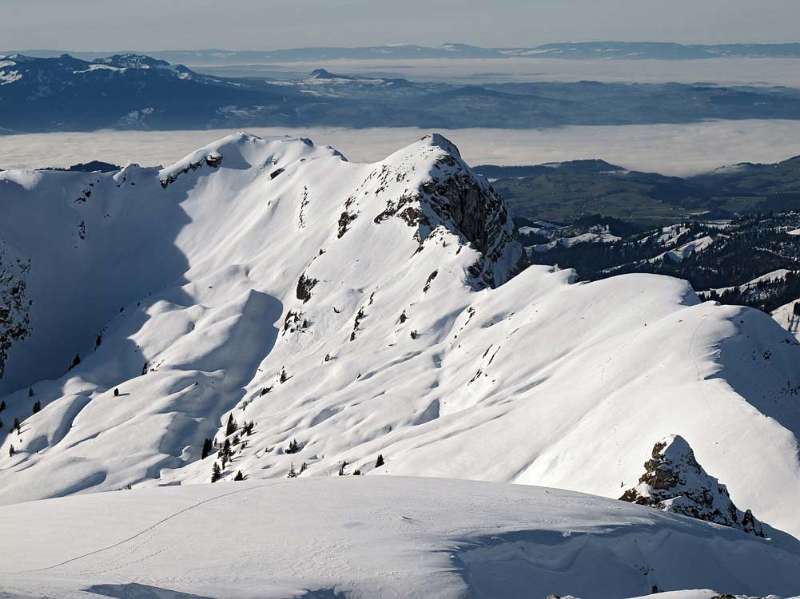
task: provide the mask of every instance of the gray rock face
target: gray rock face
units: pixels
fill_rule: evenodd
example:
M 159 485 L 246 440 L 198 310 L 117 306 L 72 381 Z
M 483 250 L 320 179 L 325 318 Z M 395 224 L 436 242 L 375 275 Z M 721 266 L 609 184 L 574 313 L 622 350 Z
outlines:
M 502 284 L 528 266 L 527 256 L 517 238 L 513 221 L 504 202 L 484 179 L 475 173 L 462 159 L 456 146 L 440 134 L 433 134 L 422 138 L 421 154 L 407 156 L 403 167 L 397 168 L 384 164 L 380 170 L 374 170 L 362 184 L 364 188 L 374 179 L 379 185 L 374 196 L 380 196 L 389 185 L 406 183 L 414 180 L 418 160 L 424 159 L 424 153 L 436 153 L 436 158 L 428 177 L 422 183 L 409 188 L 400 194 L 386 200 L 385 209 L 372 220 L 379 225 L 391 218 L 398 218 L 414 229 L 413 237 L 419 244 L 418 251 L 422 251 L 428 242 L 436 243 L 437 229 L 443 229 L 458 236 L 462 244 L 469 245 L 480 253 L 480 258 L 469 268 L 470 282 L 475 288 L 494 287 Z M 346 233 L 351 222 L 357 218 L 357 193 L 345 202 L 345 210 L 339 218 L 339 238 Z
M 766 536 L 762 523 L 755 518 L 749 510 L 741 512 L 732 501 L 725 485 L 707 473 L 697 461 L 693 452 L 687 441 L 679 435 L 671 435 L 656 443 L 653 449 L 651 459 L 644 463 L 645 471 L 636 487 L 626 490 L 620 499 L 626 501 L 739 529 L 747 533 L 762 537 Z
M 447 153 L 436 163 L 432 179 L 421 187 L 419 200 L 422 213 L 429 227 L 443 226 L 457 233 L 481 253 L 482 257 L 469 271 L 477 287 L 493 287 L 502 284 L 527 266 L 527 257 L 521 245 L 516 238 L 512 219 L 505 204 L 486 181 L 474 173 L 461 158 L 458 148 L 451 142 L 439 134 L 432 134 L 429 142 Z
M 27 337 L 30 331 L 30 308 L 31 302 L 27 296 L 26 275 L 30 268 L 29 263 L 11 255 L 10 250 L 0 242 L 0 379 L 3 375 L 9 351 L 14 343 Z

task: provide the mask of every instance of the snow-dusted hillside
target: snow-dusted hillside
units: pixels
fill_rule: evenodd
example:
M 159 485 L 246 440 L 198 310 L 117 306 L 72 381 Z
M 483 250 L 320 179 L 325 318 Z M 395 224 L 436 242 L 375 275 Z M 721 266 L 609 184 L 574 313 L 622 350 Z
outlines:
M 145 55 L 121 54 L 86 61 L 68 55 L 37 57 L 15 54 L 0 58 L 0 132 L 89 131 L 108 128 L 130 130 L 224 127 L 234 122 L 286 123 L 296 121 L 295 115 L 305 107 L 305 99 L 297 91 L 267 84 L 225 79 L 197 73 L 182 65 L 174 65 Z
M 669 433 L 684 436 L 707 471 L 726 483 L 736 505 L 775 527 L 800 535 L 798 437 L 800 430 L 800 347 L 771 317 L 753 310 L 700 302 L 684 281 L 651 275 L 631 275 L 572 285 L 570 272 L 534 266 L 515 276 L 523 256 L 505 207 L 484 181 L 475 178 L 448 140 L 432 135 L 375 164 L 351 164 L 335 151 L 304 140 L 267 141 L 240 134 L 221 140 L 160 171 L 130 166 L 116 174 L 0 172 L 4 265 L 15 259 L 14 280 L 24 281 L 13 317 L 22 333 L 10 338 L 4 378 L 0 460 L 0 502 L 6 503 L 137 485 L 209 482 L 231 418 L 239 430 L 228 436 L 233 461 L 226 460 L 220 477 L 284 478 L 292 471 L 304 478 L 349 473 L 453 477 L 549 485 L 615 497 L 636 482 L 655 442 Z M 219 445 L 201 460 L 205 438 Z
M 552 489 L 459 481 L 389 477 L 338 478 L 251 482 L 108 493 L 0 507 L 0 529 L 13 543 L 13 550 L 0 553 L 0 590 L 26 597 L 171 597 L 280 598 L 297 597 L 543 599 L 551 593 L 593 599 L 619 599 L 681 589 L 709 589 L 673 595 L 682 599 L 708 599 L 726 593 L 788 596 L 800 592 L 800 543 L 787 535 L 768 541 L 735 530 L 620 502 Z

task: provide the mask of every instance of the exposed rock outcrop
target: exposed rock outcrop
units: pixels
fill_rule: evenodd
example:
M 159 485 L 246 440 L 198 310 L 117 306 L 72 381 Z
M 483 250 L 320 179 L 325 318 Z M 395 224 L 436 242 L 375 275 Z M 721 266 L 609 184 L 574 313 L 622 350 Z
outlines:
M 755 518 L 749 509 L 742 513 L 731 500 L 726 486 L 707 473 L 697 461 L 693 451 L 686 440 L 678 435 L 669 435 L 655 444 L 651 457 L 644 465 L 645 471 L 636 487 L 627 490 L 620 499 L 626 501 L 739 529 L 757 536 L 766 537 L 762 523 Z
M 30 263 L 19 258 L 15 258 L 7 247 L 0 243 L 0 379 L 3 376 L 8 353 L 14 343 L 24 339 L 29 335 L 31 325 L 30 314 L 31 301 L 27 295 L 26 275 L 30 269 Z
M 422 148 L 436 157 L 428 177 L 417 189 L 401 194 L 399 199 L 387 201 L 386 209 L 374 218 L 376 225 L 395 215 L 411 226 L 417 228 L 416 237 L 421 245 L 440 227 L 457 235 L 481 254 L 481 258 L 468 270 L 475 288 L 499 286 L 527 266 L 527 256 L 516 239 L 513 222 L 504 203 L 487 182 L 475 174 L 463 160 L 456 146 L 439 133 L 423 137 L 418 145 L 412 147 L 415 152 Z M 378 179 L 383 182 L 379 193 L 390 180 L 399 183 L 413 178 L 412 170 L 394 172 L 385 165 Z M 413 161 L 406 160 L 411 170 L 417 165 Z

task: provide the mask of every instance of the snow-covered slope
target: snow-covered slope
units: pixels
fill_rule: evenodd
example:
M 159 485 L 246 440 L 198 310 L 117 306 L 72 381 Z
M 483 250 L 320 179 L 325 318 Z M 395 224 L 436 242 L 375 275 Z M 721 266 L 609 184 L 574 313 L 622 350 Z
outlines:
M 615 497 L 635 483 L 654 442 L 668 434 L 680 434 L 691 444 L 700 462 L 728 485 L 733 501 L 766 523 L 799 535 L 800 464 L 798 460 L 800 348 L 770 317 L 752 310 L 700 303 L 685 281 L 650 275 L 632 275 L 573 285 L 570 272 L 534 266 L 514 277 L 523 255 L 505 207 L 484 181 L 473 176 L 450 141 L 432 135 L 375 164 L 349 164 L 336 152 L 304 140 L 265 140 L 237 134 L 213 144 L 160 171 L 130 166 L 115 175 L 13 171 L 0 174 L 0 201 L 8 218 L 0 222 L 6 255 L 23 260 L 24 298 L 15 317 L 29 333 L 11 341 L 4 380 L 4 435 L 17 417 L 22 423 L 0 446 L 0 501 L 6 503 L 135 485 L 209 482 L 218 450 L 200 460 L 204 438 L 223 445 L 228 417 L 241 429 L 253 422 L 252 432 L 230 434 L 233 462 L 226 460 L 221 477 L 282 478 L 293 470 L 307 477 L 346 473 L 439 476 L 542 484 Z M 77 353 L 81 362 L 65 373 Z M 379 453 L 386 465 L 374 468 Z M 43 408 L 31 417 L 34 402 Z
M 800 316 L 797 315 L 796 311 L 796 307 L 800 302 L 800 297 L 798 300 L 792 301 L 780 307 L 771 313 L 775 320 L 788 331 L 800 339 Z
M 99 494 L 0 507 L 0 529 L 14 546 L 0 555 L 0 590 L 27 596 L 71 597 L 245 597 L 482 598 L 543 598 L 551 593 L 594 599 L 618 599 L 680 589 L 716 589 L 717 593 L 686 593 L 679 596 L 709 599 L 724 592 L 787 596 L 800 592 L 800 543 L 785 535 L 768 541 L 735 530 L 616 501 L 552 489 L 447 480 L 388 477 L 339 477 L 277 482 L 247 482 Z

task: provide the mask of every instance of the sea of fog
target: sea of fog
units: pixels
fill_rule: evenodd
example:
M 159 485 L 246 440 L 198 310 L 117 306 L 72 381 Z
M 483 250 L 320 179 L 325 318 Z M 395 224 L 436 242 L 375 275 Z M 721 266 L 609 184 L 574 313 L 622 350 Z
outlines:
M 762 120 L 745 120 L 673 125 L 579 126 L 538 130 L 471 129 L 439 130 L 458 145 L 464 158 L 471 164 L 521 165 L 580 159 L 599 158 L 627 168 L 676 175 L 694 174 L 737 162 L 775 162 L 800 154 L 800 121 Z M 143 165 L 168 165 L 192 151 L 228 134 L 230 130 L 194 130 L 190 131 L 102 131 L 87 133 L 55 133 L 0 136 L 0 169 L 62 167 L 92 160 L 101 160 L 123 165 L 133 161 Z M 287 135 L 309 137 L 317 144 L 334 146 L 352 161 L 365 162 L 377 161 L 429 132 L 414 128 L 378 128 L 366 129 L 326 128 L 250 128 L 248 132 L 267 137 Z
M 261 63 L 218 65 L 189 64 L 194 70 L 220 76 L 279 78 L 299 78 L 318 68 L 324 68 L 337 74 L 404 78 L 419 81 L 446 81 L 454 83 L 479 83 L 554 81 L 564 82 L 585 80 L 607 82 L 661 83 L 666 82 L 695 83 L 709 83 L 717 85 L 781 85 L 800 88 L 800 60 L 789 58 L 740 58 L 736 57 L 695 60 L 602 60 L 517 58 L 499 59 L 336 60 L 307 62 Z

